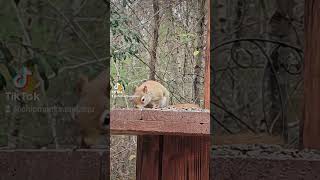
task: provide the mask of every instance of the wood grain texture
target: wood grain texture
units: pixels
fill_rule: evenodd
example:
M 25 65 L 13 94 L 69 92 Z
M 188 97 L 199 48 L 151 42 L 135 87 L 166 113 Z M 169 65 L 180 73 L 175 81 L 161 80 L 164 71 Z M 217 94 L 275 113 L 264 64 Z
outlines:
M 0 180 L 70 180 L 74 179 L 79 180 L 108 180 L 110 175 L 109 170 L 109 153 L 105 150 L 85 150 L 81 151 L 61 150 L 12 150 L 8 151 L 0 151 Z
M 305 148 L 311 148 L 320 149 L 320 145 L 319 141 L 320 137 L 320 113 L 319 109 L 320 105 L 320 45 L 320 6 L 320 0 L 306 0 L 305 3 L 305 52 L 304 87 L 304 101 L 305 99 L 304 108 L 304 113 L 305 113 L 303 126 L 303 144 Z
M 111 120 L 111 134 L 129 134 L 138 135 L 136 175 L 137 180 L 201 180 L 209 180 L 209 154 L 210 144 L 209 127 L 210 115 L 208 111 L 188 111 L 166 110 L 155 110 L 147 109 L 143 110 L 135 109 L 113 109 L 110 114 Z
M 210 131 L 209 123 L 210 119 L 210 112 L 190 111 L 186 111 L 164 110 L 166 111 L 158 110 L 149 110 L 129 109 L 115 109 L 111 111 L 111 125 L 110 129 L 112 134 L 122 134 L 141 135 L 145 134 L 154 135 L 191 135 L 198 136 L 209 135 Z
M 286 180 L 320 180 L 320 161 L 301 160 L 287 159 L 289 160 L 266 159 L 248 158 L 226 157 L 212 157 L 211 159 L 210 172 L 213 172 L 209 180 L 279 180 L 277 179 Z
M 238 133 L 236 134 L 216 135 L 213 138 L 213 144 L 218 145 L 238 144 L 267 144 L 276 145 L 276 144 L 280 145 L 284 144 L 284 141 L 282 137 L 278 135 L 279 136 L 273 136 L 266 133 L 252 134 L 254 133 Z
M 144 135 L 142 136 L 138 136 L 137 167 L 137 180 L 209 180 L 210 142 L 210 136 L 182 136 L 160 135 L 152 136 Z
M 142 136 L 138 136 L 137 142 L 137 151 L 136 172 L 136 179 L 139 180 L 159 180 L 159 177 L 161 173 L 160 165 L 161 159 L 160 144 L 160 140 L 161 136 L 144 135 Z
M 210 145 L 210 136 L 203 137 L 187 136 L 164 136 L 163 145 L 163 160 L 162 164 L 163 168 L 163 180 L 207 180 L 209 179 Z

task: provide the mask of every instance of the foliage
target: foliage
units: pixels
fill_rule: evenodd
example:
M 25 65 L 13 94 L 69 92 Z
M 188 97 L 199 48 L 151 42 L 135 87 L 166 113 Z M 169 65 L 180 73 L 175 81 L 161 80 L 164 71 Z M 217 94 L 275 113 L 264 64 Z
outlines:
M 303 1 L 252 1 L 245 3 L 241 0 L 233 2 L 227 1 L 215 0 L 213 8 L 213 37 L 214 47 L 212 51 L 214 55 L 213 67 L 215 91 L 213 95 L 214 101 L 213 105 L 214 119 L 217 126 L 214 126 L 214 133 L 222 134 L 248 132 L 246 131 L 267 132 L 272 135 L 279 135 L 284 139 L 289 139 L 289 146 L 293 146 L 297 145 L 298 128 L 297 123 L 301 118 L 301 101 L 303 94 L 302 88 L 303 50 L 303 9 Z M 288 15 L 290 20 L 286 19 L 284 13 Z M 295 126 L 290 126 L 290 124 L 295 124 Z M 257 16 L 257 9 L 259 13 Z
M 49 113 L 36 112 L 24 113 L 20 112 L 12 113 L 7 113 L 4 111 L 5 107 L 42 106 L 67 106 L 72 107 L 76 102 L 76 98 L 73 87 L 76 81 L 79 73 L 86 73 L 90 76 L 97 74 L 102 69 L 106 68 L 105 63 L 107 59 L 106 52 L 105 37 L 107 25 L 103 24 L 106 13 L 105 4 L 101 1 L 74 1 L 52 0 L 35 0 L 21 1 L 17 4 L 14 0 L 0 2 L 0 8 L 1 12 L 0 17 L 1 22 L 0 35 L 0 85 L 2 95 L 8 92 L 20 92 L 22 89 L 14 87 L 13 80 L 21 69 L 23 67 L 27 67 L 32 73 L 32 82 L 36 81 L 34 92 L 41 94 L 39 102 L 20 102 L 12 101 L 5 96 L 1 96 L 1 102 L 5 102 L 5 104 L 0 103 L 0 113 L 1 117 L 0 124 L 0 140 L 1 145 L 15 144 L 17 147 L 38 148 L 43 146 L 50 147 L 54 146 L 52 138 L 56 133 L 60 143 L 67 146 L 74 145 L 77 134 L 74 129 L 75 127 L 68 113 L 55 112 Z M 11 137 L 11 132 L 18 132 L 16 137 Z M 18 142 L 8 142 L 15 138 Z M 42 85 L 45 87 L 42 91 Z
M 112 59 L 115 61 L 120 60 L 124 60 L 128 57 L 129 58 L 133 58 L 138 52 L 140 40 L 140 38 L 138 34 L 130 28 L 128 20 L 129 18 L 126 14 L 121 14 L 115 10 L 111 10 L 111 16 L 110 20 L 111 30 L 111 37 L 113 38 L 113 42 L 111 47 L 111 51 Z M 128 3 L 131 1 L 123 1 L 123 5 L 126 6 L 126 3 Z

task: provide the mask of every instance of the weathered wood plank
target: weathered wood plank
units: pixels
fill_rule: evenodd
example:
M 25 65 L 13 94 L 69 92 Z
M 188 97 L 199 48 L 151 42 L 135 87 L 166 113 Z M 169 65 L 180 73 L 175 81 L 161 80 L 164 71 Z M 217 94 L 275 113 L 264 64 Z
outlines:
M 140 135 L 144 134 L 159 135 L 188 135 L 201 136 L 210 134 L 210 113 L 207 111 L 187 111 L 165 110 L 150 110 L 128 109 L 113 109 L 110 115 L 111 119 L 111 123 L 110 128 L 112 134 L 125 134 Z
M 124 122 L 125 121 L 116 121 L 117 125 L 113 126 L 114 129 L 111 129 L 111 134 L 124 134 L 141 135 L 145 134 L 154 135 L 193 135 L 197 136 L 202 135 L 207 135 L 209 134 L 208 130 L 208 126 L 210 126 L 206 123 L 204 124 L 198 123 L 185 123 L 176 120 L 171 122 L 158 121 L 138 120 L 140 121 L 133 120 L 132 120 Z
M 210 179 L 215 180 L 226 179 L 249 180 L 253 179 L 266 180 L 273 180 L 277 179 L 290 180 L 320 180 L 320 155 L 318 151 L 303 149 L 305 150 L 289 149 L 280 147 L 282 146 L 261 144 L 249 145 L 233 145 L 212 146 L 211 153 L 211 166 L 210 172 L 213 172 Z
M 10 150 L 4 151 L 0 151 L 0 180 L 5 180 L 68 180 L 74 179 L 81 180 L 107 180 L 110 175 L 109 170 L 109 154 L 107 150 L 83 150 L 79 151 L 65 150 Z
M 249 158 L 225 157 L 211 157 L 210 173 L 211 172 L 210 180 L 221 180 L 228 179 L 247 180 L 251 179 L 270 180 L 280 179 L 283 180 L 299 180 L 303 179 L 308 180 L 316 180 L 320 179 L 320 161 L 301 160 L 287 159 L 286 160 Z

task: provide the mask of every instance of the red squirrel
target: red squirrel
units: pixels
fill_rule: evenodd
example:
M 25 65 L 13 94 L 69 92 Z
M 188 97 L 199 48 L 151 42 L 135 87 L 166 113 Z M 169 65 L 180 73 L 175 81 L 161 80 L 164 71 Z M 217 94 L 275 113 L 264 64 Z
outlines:
M 161 108 L 165 107 L 169 105 L 169 92 L 163 85 L 158 82 L 150 80 L 148 80 L 140 85 L 139 87 L 136 87 L 134 95 L 135 96 L 133 100 L 134 103 L 137 108 L 145 108 L 143 107 L 150 108 Z
M 133 101 L 136 107 L 139 108 L 160 108 L 169 107 L 173 108 L 178 109 L 200 109 L 199 105 L 195 104 L 185 103 L 187 104 L 177 104 L 171 105 L 169 106 L 169 92 L 163 85 L 158 82 L 150 80 L 148 80 L 140 85 L 140 86 L 136 87 Z
M 107 109 L 109 105 L 107 103 L 108 98 L 108 94 L 107 89 L 108 91 L 109 84 L 107 80 L 107 71 L 102 71 L 97 77 L 90 81 L 88 79 L 86 76 L 82 75 L 81 76 L 76 84 L 76 92 L 79 97 L 79 101 L 77 105 L 78 110 L 79 111 L 75 112 L 74 118 L 80 129 L 81 139 L 81 147 L 89 147 L 93 145 L 97 145 L 102 134 L 106 133 L 104 125 L 109 120 Z

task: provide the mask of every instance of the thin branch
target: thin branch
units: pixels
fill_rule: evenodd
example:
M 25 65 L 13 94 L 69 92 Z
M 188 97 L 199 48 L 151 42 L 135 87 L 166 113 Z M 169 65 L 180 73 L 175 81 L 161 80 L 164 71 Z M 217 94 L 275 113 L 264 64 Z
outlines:
M 21 26 L 21 28 L 23 32 L 25 38 L 26 44 L 30 46 L 32 45 L 31 40 L 31 38 L 30 38 L 25 26 L 21 17 L 21 13 L 16 4 L 14 0 L 11 0 L 12 5 L 16 12 L 17 17 Z M 34 55 L 33 52 L 34 51 L 28 51 L 32 57 Z
M 87 42 L 87 41 L 84 40 L 75 28 L 72 23 L 58 8 L 49 0 L 48 1 L 49 5 L 61 15 L 67 23 L 72 29 L 73 31 L 82 42 L 89 50 L 92 54 L 97 60 L 99 59 L 95 52 L 94 51 Z

